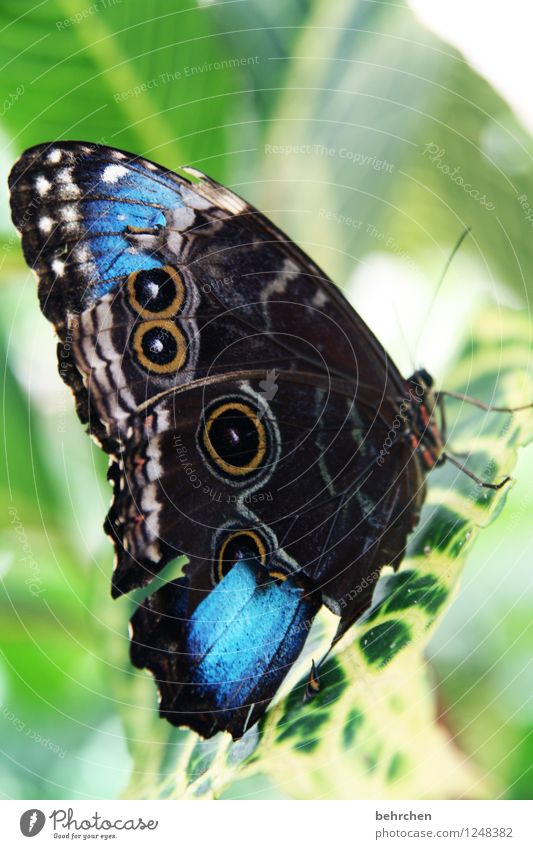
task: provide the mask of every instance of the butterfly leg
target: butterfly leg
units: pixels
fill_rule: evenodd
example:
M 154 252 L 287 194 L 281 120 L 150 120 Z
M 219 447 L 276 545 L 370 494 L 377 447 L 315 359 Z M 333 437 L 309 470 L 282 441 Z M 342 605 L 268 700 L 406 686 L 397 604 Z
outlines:
M 457 468 L 474 481 L 481 487 L 497 491 L 504 487 L 511 479 L 511 476 L 507 475 L 498 483 L 491 483 L 483 480 L 476 475 L 455 457 L 452 455 L 444 452 L 441 456 L 443 462 L 448 461 Z
M 440 409 L 443 397 L 449 397 L 477 407 L 488 412 L 502 412 L 513 413 L 533 408 L 533 403 L 530 403 L 514 407 L 498 406 L 485 403 L 468 395 L 447 390 L 442 390 L 434 394 Z
M 443 390 L 435 393 L 435 400 L 440 412 L 441 420 L 440 428 L 444 443 L 446 440 L 446 433 L 447 429 L 446 425 L 445 406 L 444 401 L 445 397 L 450 397 L 489 412 L 500 412 L 513 413 L 533 408 L 533 403 L 512 407 L 500 406 L 488 404 L 465 394 L 447 390 Z M 497 491 L 505 486 L 511 480 L 511 476 L 505 476 L 499 483 L 495 484 L 484 481 L 477 476 L 466 467 L 457 457 L 444 451 L 439 458 L 439 463 L 449 461 L 457 468 L 477 483 L 480 487 Z

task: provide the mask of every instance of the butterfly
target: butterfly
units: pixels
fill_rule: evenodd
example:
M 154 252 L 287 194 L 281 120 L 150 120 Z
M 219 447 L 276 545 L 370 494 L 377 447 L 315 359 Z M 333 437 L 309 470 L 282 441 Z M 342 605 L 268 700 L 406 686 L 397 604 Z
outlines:
M 322 270 L 266 217 L 236 194 L 193 168 L 183 168 L 179 175 L 134 154 L 84 142 L 45 143 L 25 151 L 9 177 L 13 222 L 21 234 L 24 257 L 37 274 L 41 309 L 58 334 L 58 372 L 74 394 L 78 416 L 111 459 L 108 474 L 114 497 L 104 526 L 116 549 L 111 592 L 114 598 L 149 584 L 168 563 L 185 554 L 183 574 L 148 595 L 131 618 L 131 660 L 152 673 L 159 689 L 161 717 L 209 737 L 222 729 L 239 738 L 260 719 L 302 650 L 314 618 L 323 604 L 339 618 L 337 641 L 368 607 L 382 566 L 399 567 L 409 534 L 419 522 L 427 472 L 447 458 L 430 374 L 421 369 L 405 380 L 377 339 Z M 318 685 L 314 665 L 311 686 Z

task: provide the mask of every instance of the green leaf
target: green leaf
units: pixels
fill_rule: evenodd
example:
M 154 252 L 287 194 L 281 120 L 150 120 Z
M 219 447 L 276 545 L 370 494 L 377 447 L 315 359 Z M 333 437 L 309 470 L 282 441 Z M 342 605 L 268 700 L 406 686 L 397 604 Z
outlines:
M 284 82 L 284 91 L 263 152 L 264 207 L 276 209 L 277 220 L 337 281 L 343 281 L 366 254 L 379 250 L 421 264 L 429 257 L 442 265 L 464 227 L 471 226 L 473 235 L 461 251 L 479 256 L 492 275 L 523 295 L 532 288 L 526 271 L 533 263 L 533 143 L 502 98 L 464 60 L 457 51 L 425 31 L 405 4 L 372 4 L 342 0 L 333 6 L 318 3 L 295 45 Z
M 161 5 L 157 0 L 144 0 L 143 4 L 117 0 L 89 6 L 82 0 L 50 0 L 33 8 L 31 14 L 16 15 L 6 7 L 0 8 L 0 29 L 6 33 L 2 80 L 5 93 L 12 95 L 2 117 L 3 127 L 9 131 L 15 151 L 48 139 L 87 139 L 151 156 L 173 169 L 183 164 L 202 165 L 221 180 L 225 177 L 226 126 L 231 127 L 246 102 L 253 111 L 252 95 L 246 95 L 249 67 L 253 58 L 241 43 L 232 45 L 218 34 L 224 31 L 224 17 L 211 7 L 195 8 L 194 3 L 183 9 Z

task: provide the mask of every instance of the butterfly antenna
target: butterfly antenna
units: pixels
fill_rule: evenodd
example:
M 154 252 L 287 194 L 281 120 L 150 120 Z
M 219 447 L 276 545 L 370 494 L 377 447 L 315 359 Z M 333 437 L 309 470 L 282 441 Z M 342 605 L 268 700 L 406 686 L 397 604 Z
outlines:
M 414 355 L 412 350 L 403 325 L 401 319 L 397 303 L 395 301 L 394 308 L 401 337 L 405 348 L 408 354 L 411 364 L 411 369 L 413 373 L 417 371 L 417 365 L 415 361 Z
M 463 242 L 471 231 L 471 227 L 467 226 L 462 232 L 453 248 L 451 253 L 446 262 L 436 287 L 434 291 L 418 336 L 415 347 L 415 357 L 427 324 L 428 319 L 431 313 L 452 262 L 459 250 Z

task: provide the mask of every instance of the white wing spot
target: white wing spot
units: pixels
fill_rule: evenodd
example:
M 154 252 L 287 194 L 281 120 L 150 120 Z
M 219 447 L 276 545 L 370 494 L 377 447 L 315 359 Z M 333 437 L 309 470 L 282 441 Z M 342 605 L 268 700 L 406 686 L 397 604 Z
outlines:
M 43 234 L 49 234 L 53 228 L 54 222 L 51 218 L 47 216 L 42 216 L 39 221 L 39 228 Z
M 62 151 L 58 149 L 55 149 L 51 150 L 47 157 L 47 161 L 51 163 L 58 163 L 61 159 L 62 155 Z
M 121 165 L 113 164 L 106 166 L 103 172 L 102 178 L 105 183 L 114 183 L 116 182 L 127 173 L 127 169 Z
M 63 168 L 57 175 L 57 179 L 60 184 L 59 193 L 62 199 L 77 197 L 80 193 L 80 189 L 74 182 L 72 176 L 72 168 Z
M 77 247 L 75 253 L 75 257 L 77 262 L 82 263 L 88 262 L 90 258 L 90 251 L 84 244 L 83 246 Z
M 311 301 L 312 305 L 318 308 L 324 307 L 327 302 L 328 304 L 329 299 L 325 292 L 319 288 L 316 292 Z
M 64 206 L 62 210 L 62 217 L 65 221 L 72 222 L 77 219 L 77 213 L 76 206 L 71 205 L 69 206 Z
M 50 189 L 52 185 L 43 175 L 40 175 L 36 178 L 35 185 L 38 194 L 41 196 L 45 196 Z
M 195 213 L 193 209 L 183 206 L 185 207 L 177 207 L 172 210 L 171 217 L 170 226 L 182 231 L 192 226 L 195 219 Z
M 64 262 L 60 260 L 56 259 L 52 261 L 52 269 L 58 277 L 62 276 L 64 272 L 65 266 Z
M 167 248 L 171 251 L 177 256 L 181 255 L 183 238 L 182 237 L 177 230 L 169 230 L 167 237 Z

